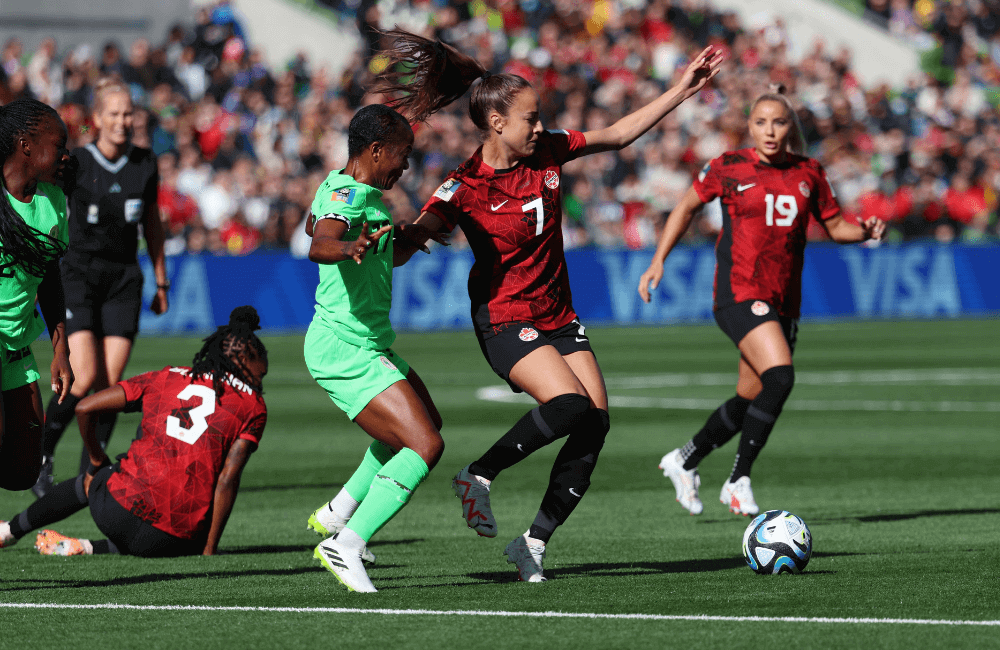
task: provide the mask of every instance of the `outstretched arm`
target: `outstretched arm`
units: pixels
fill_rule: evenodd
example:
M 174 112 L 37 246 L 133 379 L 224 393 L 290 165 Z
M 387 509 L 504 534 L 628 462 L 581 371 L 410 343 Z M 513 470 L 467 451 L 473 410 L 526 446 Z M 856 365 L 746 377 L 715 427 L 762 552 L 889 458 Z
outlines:
M 347 223 L 339 220 L 327 218 L 315 221 L 311 215 L 306 225 L 306 232 L 313 237 L 308 256 L 311 261 L 322 264 L 332 264 L 351 259 L 360 264 L 370 249 L 385 235 L 392 229 L 392 225 L 387 225 L 371 233 L 368 232 L 368 226 L 366 220 L 362 225 L 362 230 L 357 240 L 343 242 L 342 238 L 349 228 Z
M 96 435 L 96 428 L 98 416 L 104 413 L 118 413 L 125 409 L 127 402 L 125 391 L 120 385 L 115 385 L 88 396 L 79 402 L 75 408 L 75 412 L 84 446 L 89 456 L 92 470 L 85 475 L 84 482 L 84 491 L 88 492 L 94 469 L 110 464 L 110 460 L 98 441 Z
M 684 101 L 696 94 L 718 73 L 724 57 L 722 51 L 709 46 L 698 55 L 687 68 L 678 84 L 644 107 L 620 119 L 612 125 L 597 131 L 589 131 L 584 134 L 587 142 L 581 155 L 587 155 L 604 151 L 621 149 L 629 145 L 650 129 L 664 117 Z
M 220 539 L 235 503 L 243 470 L 250 456 L 256 447 L 253 443 L 247 440 L 239 439 L 231 447 L 221 474 L 216 485 L 212 510 L 212 520 L 203 555 L 213 555 L 217 552 Z
M 57 395 L 60 404 L 69 394 L 73 381 L 73 374 L 69 359 L 68 341 L 65 331 L 65 320 L 66 312 L 64 292 L 58 260 L 53 260 L 49 265 L 37 292 L 37 297 L 40 308 L 49 332 L 53 348 L 53 359 L 50 366 L 52 391 Z
M 851 223 L 844 219 L 842 214 L 838 214 L 832 218 L 822 222 L 831 238 L 838 243 L 857 243 L 866 241 L 870 239 L 881 241 L 886 225 L 883 221 L 874 216 L 870 217 L 862 223 Z
M 668 255 L 687 230 L 696 212 L 701 208 L 703 204 L 695 189 L 691 186 L 668 217 L 649 268 L 641 276 L 638 289 L 639 294 L 646 303 L 650 302 L 651 296 L 651 291 L 657 287 L 663 275 L 663 265 Z
M 417 250 L 430 254 L 430 250 L 426 246 L 427 241 L 432 240 L 442 245 L 449 246 L 448 240 L 449 234 L 440 232 L 443 223 L 439 218 L 428 212 L 423 212 L 415 223 L 397 226 L 394 239 L 393 258 L 393 267 L 405 264 Z

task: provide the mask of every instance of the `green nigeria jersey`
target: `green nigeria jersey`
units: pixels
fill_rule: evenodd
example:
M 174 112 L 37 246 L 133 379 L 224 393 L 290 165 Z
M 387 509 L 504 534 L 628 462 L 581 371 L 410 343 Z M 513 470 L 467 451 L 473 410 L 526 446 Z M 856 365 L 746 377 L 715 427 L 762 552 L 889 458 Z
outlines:
M 0 344 L 9 349 L 19 349 L 28 345 L 38 337 L 45 328 L 45 324 L 35 307 L 37 291 L 42 279 L 28 273 L 0 250 Z M 48 183 L 38 183 L 35 194 L 30 202 L 24 204 L 6 193 L 6 199 L 28 225 L 57 239 L 65 244 L 68 239 L 67 204 L 65 195 L 59 187 Z
M 392 232 L 390 231 L 367 253 L 360 265 L 351 258 L 334 264 L 319 264 L 320 282 L 316 292 L 316 307 L 313 321 L 327 325 L 342 339 L 360 347 L 371 349 L 388 349 L 396 338 L 389 320 L 391 301 L 393 262 Z M 367 221 L 369 233 L 392 223 L 388 209 L 382 201 L 382 190 L 358 182 L 340 170 L 334 170 L 319 188 L 311 207 L 317 221 L 328 217 L 348 223 L 348 229 L 343 237 L 345 241 L 355 240 L 360 234 L 363 222 Z

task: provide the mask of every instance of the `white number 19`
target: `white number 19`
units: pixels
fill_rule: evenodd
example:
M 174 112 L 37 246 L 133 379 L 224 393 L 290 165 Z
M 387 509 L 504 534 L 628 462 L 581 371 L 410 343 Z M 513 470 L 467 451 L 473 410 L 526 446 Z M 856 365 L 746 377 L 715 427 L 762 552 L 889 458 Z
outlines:
M 771 226 L 791 226 L 797 216 L 798 210 L 797 202 L 794 196 L 790 195 L 779 195 L 776 202 L 774 195 L 769 193 L 765 197 L 767 209 L 766 214 L 766 225 Z M 782 218 L 774 219 L 774 214 L 775 208 Z

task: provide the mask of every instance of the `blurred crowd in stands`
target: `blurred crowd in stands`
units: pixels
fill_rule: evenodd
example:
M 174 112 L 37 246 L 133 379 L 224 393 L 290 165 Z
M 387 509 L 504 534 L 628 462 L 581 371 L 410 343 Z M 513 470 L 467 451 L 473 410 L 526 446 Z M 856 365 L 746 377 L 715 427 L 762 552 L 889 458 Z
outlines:
M 726 50 L 728 62 L 711 87 L 683 105 L 632 146 L 620 152 L 590 156 L 564 166 L 564 230 L 567 246 L 652 247 L 664 220 L 704 164 L 725 150 L 746 146 L 745 108 L 774 82 L 786 85 L 803 127 L 809 154 L 824 163 L 845 213 L 858 217 L 876 215 L 891 222 L 892 238 L 974 242 L 995 240 L 1000 179 L 1000 1 L 866 0 L 868 19 L 920 46 L 926 73 L 903 88 L 864 87 L 852 70 L 849 50 L 831 50 L 819 41 L 801 61 L 788 60 L 789 33 L 780 18 L 742 24 L 735 14 L 719 12 L 706 0 L 321 0 L 344 25 L 361 30 L 363 44 L 344 73 L 335 79 L 304 56 L 270 67 L 239 19 L 238 8 L 225 1 L 198 9 L 191 24 L 173 27 L 162 42 L 71 44 L 47 40 L 31 53 L 15 38 L 6 42 L 0 55 L 0 103 L 28 94 L 58 107 L 75 146 L 94 138 L 89 114 L 93 84 L 100 75 L 117 74 L 130 85 L 138 108 L 133 141 L 159 154 L 161 213 L 169 234 L 168 250 L 241 255 L 260 248 L 305 248 L 301 225 L 316 188 L 329 171 L 346 162 L 346 127 L 361 103 L 384 100 L 364 93 L 381 66 L 379 29 L 398 27 L 450 42 L 492 68 L 525 76 L 540 92 L 546 128 L 598 129 L 643 105 L 668 88 L 692 55 L 710 42 Z M 418 126 L 410 171 L 386 198 L 398 222 L 412 220 L 446 174 L 474 151 L 479 141 L 463 100 Z M 708 209 L 686 235 L 692 243 L 712 240 L 720 222 Z M 812 224 L 810 238 L 825 239 L 822 227 Z

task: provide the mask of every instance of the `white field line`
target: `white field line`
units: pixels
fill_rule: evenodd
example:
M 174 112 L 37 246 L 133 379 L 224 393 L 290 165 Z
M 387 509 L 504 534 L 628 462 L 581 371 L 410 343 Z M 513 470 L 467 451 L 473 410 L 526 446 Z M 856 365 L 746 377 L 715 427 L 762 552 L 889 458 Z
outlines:
M 890 369 L 874 371 L 829 371 L 823 372 L 795 371 L 796 384 L 825 386 L 839 384 L 878 385 L 934 385 L 963 386 L 1000 385 L 1000 371 L 976 368 L 934 369 Z M 735 385 L 736 371 L 729 373 L 669 373 L 641 376 L 610 375 L 605 378 L 608 389 L 626 389 L 671 387 Z
M 135 605 L 111 603 L 94 604 L 0 603 L 0 608 L 21 609 L 119 610 L 154 611 L 260 612 L 287 613 L 358 614 L 372 614 L 396 616 L 461 616 L 630 620 L 714 622 L 768 622 L 791 623 L 905 625 L 973 626 L 1000 627 L 1000 620 L 973 620 L 873 618 L 807 617 L 723 616 L 711 615 L 606 614 L 602 613 L 490 611 L 486 610 L 443 610 L 319 607 L 198 606 L 194 605 Z
M 1000 402 L 935 401 L 889 400 L 797 400 L 793 398 L 784 406 L 784 410 L 803 411 L 857 411 L 880 412 L 1000 412 Z M 720 399 L 652 397 L 636 397 L 609 395 L 609 406 L 620 408 L 645 408 L 675 410 L 709 410 L 717 408 L 720 403 Z M 483 401 L 523 404 L 535 404 L 534 400 L 526 394 L 513 394 L 507 386 L 493 386 L 477 389 L 476 398 Z

